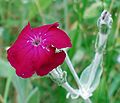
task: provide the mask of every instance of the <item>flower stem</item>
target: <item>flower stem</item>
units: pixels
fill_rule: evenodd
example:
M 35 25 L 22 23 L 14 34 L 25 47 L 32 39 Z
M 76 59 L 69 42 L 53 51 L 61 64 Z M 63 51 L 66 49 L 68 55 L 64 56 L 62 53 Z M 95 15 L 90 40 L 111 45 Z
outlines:
M 66 89 L 70 94 L 72 94 L 76 95 L 78 93 L 75 91 L 76 90 L 72 88 L 68 83 L 69 82 L 66 82 L 62 84 L 62 87 Z
M 79 78 L 72 64 L 68 55 L 66 51 L 65 50 L 66 55 L 66 59 L 65 60 L 73 76 L 80 90 L 81 86 L 80 83 Z

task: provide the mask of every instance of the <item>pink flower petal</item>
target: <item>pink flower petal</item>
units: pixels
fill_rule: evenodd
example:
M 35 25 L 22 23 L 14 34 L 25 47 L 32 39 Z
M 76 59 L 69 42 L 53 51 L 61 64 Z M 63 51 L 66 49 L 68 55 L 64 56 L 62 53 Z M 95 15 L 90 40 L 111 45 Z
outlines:
M 62 48 L 71 47 L 72 45 L 70 39 L 66 33 L 58 28 L 52 27 L 53 28 L 49 29 L 45 36 L 42 38 L 47 40 L 44 42 L 44 45 L 52 45 L 56 48 L 61 49 Z
M 22 39 L 27 37 L 32 36 L 30 23 L 28 21 L 28 25 L 26 25 L 19 35 L 17 40 Z
M 50 48 L 52 47 L 46 48 L 44 48 L 40 46 L 38 48 L 34 48 L 34 57 L 32 61 L 34 62 L 32 62 L 33 64 L 33 68 L 36 70 L 40 68 L 41 68 L 41 66 L 45 64 L 54 53 L 55 52 L 55 48 Z
M 44 25 L 39 27 L 33 28 L 32 29 L 33 32 L 37 35 L 43 35 L 41 36 L 45 35 L 48 30 L 53 27 L 57 28 L 59 25 L 57 22 L 56 23 Z
M 27 47 L 23 47 L 23 49 L 19 49 L 19 46 L 18 49 L 14 48 L 10 48 L 8 51 L 8 59 L 11 65 L 16 69 L 16 73 L 17 75 L 22 77 L 25 78 L 31 77 L 34 73 L 35 71 L 32 67 L 32 60 L 31 62 L 33 55 L 32 47 L 33 48 L 32 46 L 25 46 Z
M 61 52 L 53 54 L 51 57 L 52 58 L 49 58 L 47 62 L 44 64 L 38 69 L 37 69 L 36 73 L 41 76 L 43 76 L 47 74 L 54 69 L 64 62 L 65 56 L 66 56 L 64 52 L 65 51 L 61 51 Z

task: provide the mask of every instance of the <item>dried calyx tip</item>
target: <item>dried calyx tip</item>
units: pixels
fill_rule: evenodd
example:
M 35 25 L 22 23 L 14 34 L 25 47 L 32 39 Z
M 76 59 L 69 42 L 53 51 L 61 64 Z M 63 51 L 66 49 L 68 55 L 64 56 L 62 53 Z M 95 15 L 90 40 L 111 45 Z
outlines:
M 112 25 L 113 20 L 110 13 L 106 10 L 104 10 L 101 14 L 101 15 L 98 20 L 97 25 L 99 27 L 99 31 L 104 34 L 107 34 L 109 31 Z

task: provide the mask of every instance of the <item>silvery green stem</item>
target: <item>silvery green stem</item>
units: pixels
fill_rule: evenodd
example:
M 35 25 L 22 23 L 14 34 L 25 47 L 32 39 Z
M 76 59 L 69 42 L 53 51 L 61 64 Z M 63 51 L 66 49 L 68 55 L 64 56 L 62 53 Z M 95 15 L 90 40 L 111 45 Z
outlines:
M 66 89 L 69 93 L 73 94 L 77 94 L 75 90 L 67 83 L 69 82 L 66 82 L 62 84 L 62 87 Z
M 65 60 L 73 76 L 79 88 L 81 88 L 81 84 L 80 83 L 79 78 L 72 64 L 68 55 L 66 51 L 65 50 L 66 55 L 66 59 Z
M 68 92 L 67 96 L 65 97 L 68 98 L 69 98 L 70 95 L 72 99 L 77 99 L 79 97 L 79 93 L 78 90 L 73 89 L 68 83 L 69 82 L 66 82 L 61 85 L 61 86 L 67 90 Z

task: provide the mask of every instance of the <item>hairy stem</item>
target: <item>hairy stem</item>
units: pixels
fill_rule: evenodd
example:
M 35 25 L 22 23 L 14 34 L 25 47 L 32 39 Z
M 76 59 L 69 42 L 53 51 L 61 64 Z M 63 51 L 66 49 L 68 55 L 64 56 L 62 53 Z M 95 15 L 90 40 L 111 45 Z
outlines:
M 66 82 L 62 84 L 62 87 L 66 89 L 70 94 L 77 95 L 77 91 L 76 93 L 75 89 L 72 88 L 68 83 L 69 82 Z
M 66 59 L 65 60 L 73 76 L 79 88 L 81 88 L 81 87 L 80 83 L 79 78 L 72 64 L 68 55 L 66 51 L 65 50 L 66 54 Z

